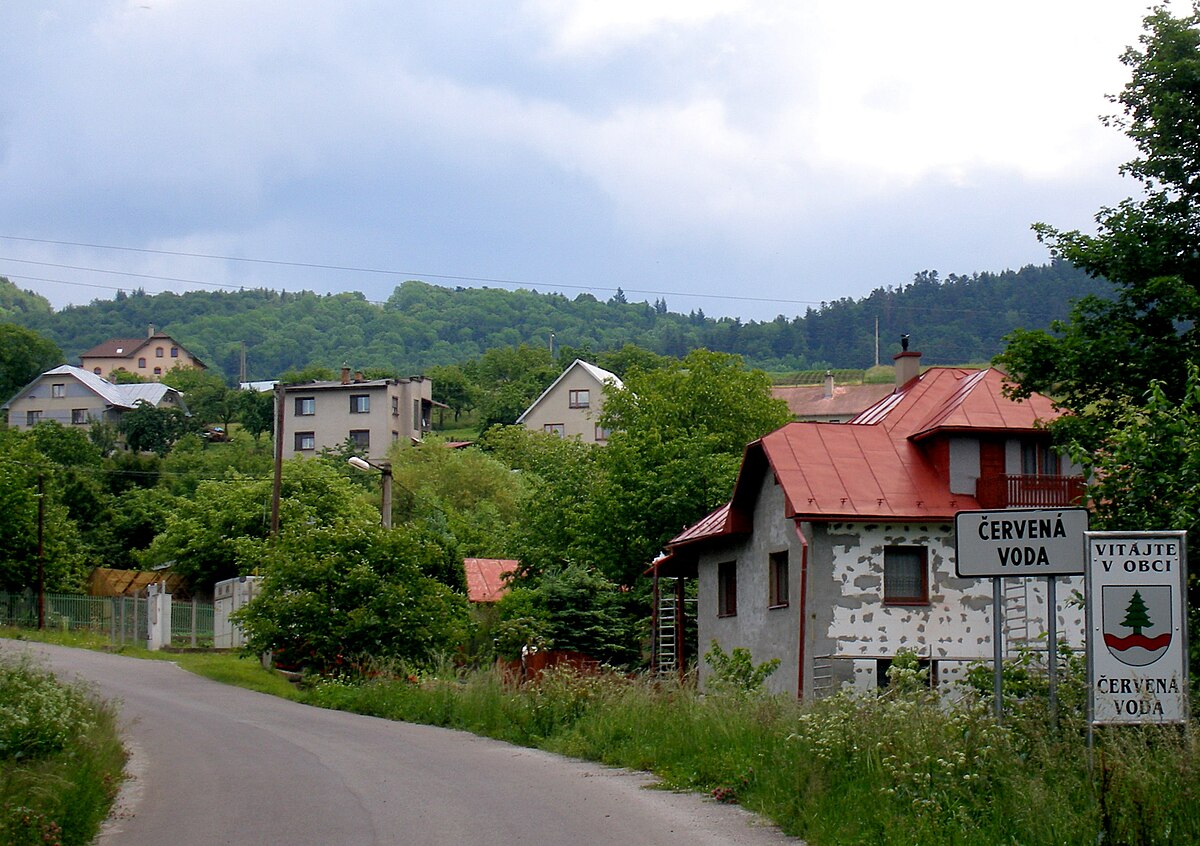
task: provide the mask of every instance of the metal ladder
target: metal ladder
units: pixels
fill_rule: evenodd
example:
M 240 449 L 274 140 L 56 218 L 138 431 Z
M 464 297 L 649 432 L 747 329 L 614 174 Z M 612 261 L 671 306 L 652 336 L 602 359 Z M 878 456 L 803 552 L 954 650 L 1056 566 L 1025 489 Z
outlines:
M 680 610 L 677 606 L 675 589 L 677 580 L 673 578 L 661 578 L 657 624 L 654 634 L 654 648 L 655 664 L 658 674 L 663 676 L 679 674 L 680 668 L 680 657 L 681 645 L 678 641 L 677 623 L 679 619 Z M 694 612 L 696 600 L 685 597 L 683 613 Z
M 1029 604 L 1028 587 L 1030 580 L 1025 578 L 1005 578 L 1003 588 L 1005 655 L 1010 658 L 1015 657 L 1018 649 L 1035 645 L 1030 636 Z

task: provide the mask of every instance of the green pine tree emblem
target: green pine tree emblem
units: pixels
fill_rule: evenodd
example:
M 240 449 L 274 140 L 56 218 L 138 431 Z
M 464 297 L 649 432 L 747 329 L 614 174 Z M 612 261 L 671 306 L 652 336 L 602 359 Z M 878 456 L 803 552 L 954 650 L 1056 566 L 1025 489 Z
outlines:
M 1127 607 L 1125 617 L 1120 624 L 1131 629 L 1135 635 L 1140 635 L 1143 628 L 1150 628 L 1153 624 L 1148 614 L 1148 609 L 1139 591 L 1135 590 Z

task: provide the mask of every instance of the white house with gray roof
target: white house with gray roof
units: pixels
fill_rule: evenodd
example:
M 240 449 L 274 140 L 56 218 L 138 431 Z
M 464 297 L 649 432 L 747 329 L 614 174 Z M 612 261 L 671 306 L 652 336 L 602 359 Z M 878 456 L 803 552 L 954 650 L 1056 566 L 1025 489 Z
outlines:
M 46 371 L 23 388 L 0 408 L 7 411 L 10 427 L 26 429 L 41 422 L 53 421 L 66 426 L 85 426 L 94 421 L 118 422 L 122 414 L 142 402 L 156 407 L 177 408 L 187 411 L 182 394 L 170 386 L 160 383 L 115 384 L 80 367 L 65 365 Z

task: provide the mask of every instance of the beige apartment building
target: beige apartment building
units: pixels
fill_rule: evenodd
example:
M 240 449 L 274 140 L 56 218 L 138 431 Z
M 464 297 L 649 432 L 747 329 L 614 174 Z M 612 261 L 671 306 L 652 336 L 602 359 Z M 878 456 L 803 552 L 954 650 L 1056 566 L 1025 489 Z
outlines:
M 147 336 L 142 338 L 113 339 L 96 346 L 80 355 L 81 367 L 97 376 L 109 378 L 113 371 L 122 369 L 152 381 L 159 381 L 166 372 L 176 367 L 192 367 L 206 369 L 206 365 L 170 336 L 156 331 L 154 326 L 150 324 Z
M 283 403 L 282 452 L 284 458 L 316 455 L 321 449 L 338 447 L 349 439 L 371 460 L 384 459 L 392 443 L 418 441 L 429 432 L 432 406 L 432 382 L 423 376 L 395 379 L 367 380 L 343 367 L 340 380 L 318 381 L 283 385 L 280 389 Z

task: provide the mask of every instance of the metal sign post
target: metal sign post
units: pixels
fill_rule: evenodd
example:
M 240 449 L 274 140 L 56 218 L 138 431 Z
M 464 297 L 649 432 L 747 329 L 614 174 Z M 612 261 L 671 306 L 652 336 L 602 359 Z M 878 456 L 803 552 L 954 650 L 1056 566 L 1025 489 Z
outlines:
M 1088 511 L 1083 508 L 1055 509 L 1005 509 L 993 511 L 959 511 L 955 518 L 956 575 L 965 578 L 992 578 L 993 585 L 994 698 L 997 720 L 1002 716 L 1003 609 L 1001 580 L 1006 577 L 1045 577 L 1047 581 L 1048 621 L 1048 659 L 1050 708 L 1053 715 L 1057 701 L 1057 606 L 1055 578 L 1060 575 L 1079 575 L 1085 572 L 1084 536 L 1088 526 Z

